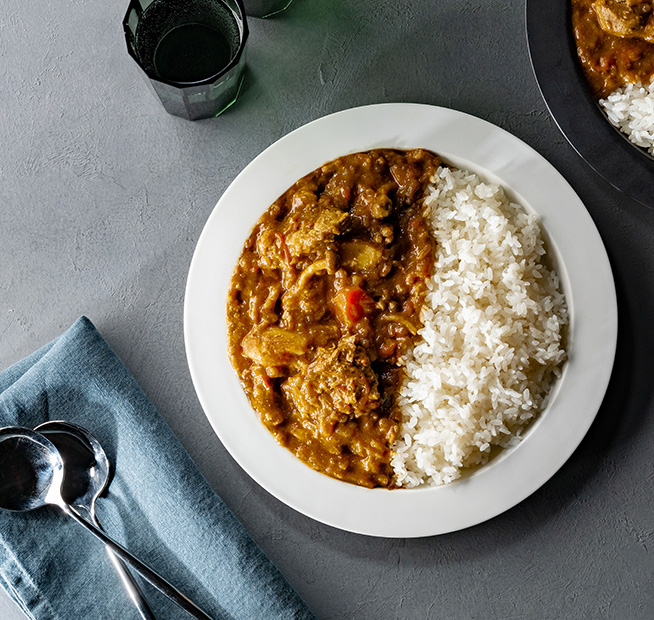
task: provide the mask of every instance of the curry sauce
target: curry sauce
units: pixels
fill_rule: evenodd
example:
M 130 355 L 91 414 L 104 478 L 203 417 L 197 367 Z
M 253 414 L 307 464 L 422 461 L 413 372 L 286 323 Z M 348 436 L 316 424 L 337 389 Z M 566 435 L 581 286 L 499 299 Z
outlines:
M 654 3 L 640 0 L 571 0 L 573 30 L 579 58 L 585 75 L 594 96 L 598 99 L 605 98 L 618 88 L 630 83 L 648 85 L 654 76 Z
M 436 155 L 425 150 L 404 151 L 380 149 L 336 158 L 299 180 L 262 215 L 246 242 L 232 277 L 227 305 L 230 358 L 253 408 L 276 440 L 312 468 L 338 479 L 368 487 L 393 487 L 391 452 L 401 417 L 394 398 L 403 379 L 402 358 L 416 340 L 428 277 L 433 271 L 435 244 L 426 221 L 422 197 L 427 184 L 442 162 Z

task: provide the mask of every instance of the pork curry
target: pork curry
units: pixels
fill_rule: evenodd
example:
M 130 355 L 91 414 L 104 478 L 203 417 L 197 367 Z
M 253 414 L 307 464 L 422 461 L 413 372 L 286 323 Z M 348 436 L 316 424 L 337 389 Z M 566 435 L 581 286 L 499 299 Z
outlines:
M 312 468 L 338 479 L 368 487 L 393 487 L 391 452 L 401 417 L 394 398 L 402 381 L 402 357 L 416 340 L 427 281 L 433 271 L 435 243 L 429 230 L 421 198 L 430 178 L 442 164 L 438 156 L 425 150 L 380 149 L 344 156 L 329 162 L 294 183 L 260 218 L 246 242 L 231 281 L 227 307 L 230 358 L 253 408 L 276 440 Z
M 616 89 L 629 83 L 648 85 L 654 76 L 654 1 L 632 0 L 571 0 L 572 10 L 572 23 L 577 50 L 585 75 L 594 95 L 598 99 L 605 98 Z

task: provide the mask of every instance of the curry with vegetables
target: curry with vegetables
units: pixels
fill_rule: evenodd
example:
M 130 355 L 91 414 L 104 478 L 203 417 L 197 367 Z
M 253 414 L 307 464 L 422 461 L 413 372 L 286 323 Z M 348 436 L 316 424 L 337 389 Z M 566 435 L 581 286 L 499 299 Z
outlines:
M 401 417 L 394 399 L 403 377 L 402 358 L 415 341 L 428 279 L 433 271 L 435 243 L 428 227 L 421 198 L 430 179 L 442 163 L 438 156 L 425 150 L 378 149 L 344 156 L 329 162 L 296 182 L 263 214 L 247 239 L 231 280 L 227 306 L 230 358 L 253 408 L 277 441 L 314 469 L 344 481 L 368 487 L 393 487 L 391 451 Z
M 597 99 L 604 98 L 621 86 L 629 83 L 648 85 L 654 76 L 654 1 L 632 0 L 571 0 L 572 8 L 572 22 L 578 54 L 585 74 L 593 93 Z

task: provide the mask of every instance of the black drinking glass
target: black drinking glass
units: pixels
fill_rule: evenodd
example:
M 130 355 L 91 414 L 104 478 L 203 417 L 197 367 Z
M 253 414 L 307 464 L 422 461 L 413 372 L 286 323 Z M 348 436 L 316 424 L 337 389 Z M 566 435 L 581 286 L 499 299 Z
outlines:
M 285 10 L 292 4 L 293 0 L 243 0 L 246 14 L 250 16 L 263 18 L 272 16 Z
M 128 51 L 144 73 L 167 112 L 191 120 L 217 116 L 233 104 L 238 97 L 244 77 L 245 63 L 245 47 L 248 31 L 242 0 L 131 0 L 123 22 Z

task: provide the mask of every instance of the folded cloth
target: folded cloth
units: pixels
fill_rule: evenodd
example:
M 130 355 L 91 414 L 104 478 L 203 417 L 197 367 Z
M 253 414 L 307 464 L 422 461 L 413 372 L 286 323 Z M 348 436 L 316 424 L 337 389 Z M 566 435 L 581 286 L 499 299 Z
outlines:
M 105 531 L 217 620 L 239 620 L 312 619 L 312 614 L 201 475 L 190 458 L 134 380 L 87 318 L 82 317 L 59 338 L 0 374 L 0 427 L 14 425 L 32 428 L 47 420 L 65 420 L 85 427 L 99 439 L 116 471 L 107 496 L 98 500 L 97 516 Z M 28 617 L 40 620 L 85 620 L 138 618 L 101 543 L 57 509 L 48 507 L 25 513 L 0 512 L 0 583 Z M 157 620 L 189 618 L 182 610 L 137 576 Z

